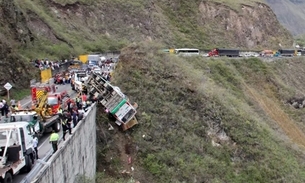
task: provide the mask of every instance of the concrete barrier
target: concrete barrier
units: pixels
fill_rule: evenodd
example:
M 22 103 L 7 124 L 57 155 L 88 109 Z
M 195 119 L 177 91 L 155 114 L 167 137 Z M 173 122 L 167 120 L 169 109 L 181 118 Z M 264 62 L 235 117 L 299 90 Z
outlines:
M 54 154 L 51 157 L 40 170 L 35 178 L 30 182 L 33 183 L 82 183 L 90 180 L 90 183 L 95 183 L 96 165 L 96 109 L 96 104 L 93 104 L 90 110 L 86 114 L 85 118 L 79 122 L 76 128 L 74 128 L 72 136 L 67 135 L 67 139 L 59 146 L 59 150 Z

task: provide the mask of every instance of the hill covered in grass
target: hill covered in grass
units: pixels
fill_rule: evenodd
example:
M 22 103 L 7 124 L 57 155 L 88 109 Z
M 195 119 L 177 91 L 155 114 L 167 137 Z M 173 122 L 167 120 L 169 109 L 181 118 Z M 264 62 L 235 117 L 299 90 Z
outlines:
M 123 92 L 129 96 L 130 100 L 139 104 L 138 115 L 139 125 L 125 133 L 116 130 L 108 131 L 108 120 L 105 115 L 101 115 L 98 122 L 99 130 L 98 174 L 97 182 L 148 182 L 152 183 L 167 182 L 262 182 L 305 182 L 304 165 L 305 140 L 304 129 L 304 109 L 292 107 L 290 100 L 304 97 L 305 92 L 303 71 L 305 67 L 302 58 L 286 59 L 279 59 L 272 62 L 265 62 L 255 58 L 251 59 L 208 59 L 200 57 L 179 57 L 160 52 L 162 47 L 152 42 L 147 42 L 139 44 L 134 44 L 122 50 L 120 61 L 114 74 L 112 83 L 120 87 Z
M 145 1 L 131 0 L 127 1 L 117 0 L 26 0 L 19 1 L 15 0 L 5 0 L 0 2 L 1 26 L 0 37 L 1 51 L 0 57 L 5 61 L 13 63 L 20 68 L 27 67 L 18 62 L 23 62 L 27 64 L 29 60 L 45 58 L 61 60 L 92 52 L 99 52 L 116 51 L 132 43 L 147 40 L 152 40 L 162 42 L 166 48 L 193 47 L 201 49 L 211 49 L 215 47 L 227 47 L 245 49 L 277 49 L 280 42 L 284 47 L 290 47 L 292 43 L 292 37 L 289 32 L 280 25 L 271 9 L 266 4 L 253 0 L 241 1 L 225 0 L 213 0 L 203 1 L 193 0 L 187 1 L 165 0 L 153 0 Z M 13 75 L 8 72 L 16 68 L 3 69 L 3 77 L 0 77 L 0 84 L 9 81 L 19 86 L 29 82 L 16 82 L 7 76 Z M 29 73 L 19 73 L 21 77 L 28 81 L 34 76 Z
M 277 48 L 279 43 L 285 46 L 292 46 L 292 38 L 289 32 L 280 25 L 271 9 L 265 4 L 260 1 L 249 0 L 245 1 L 221 0 L 213 0 L 203 1 L 193 0 L 187 1 L 165 0 L 156 0 L 144 1 L 132 0 L 128 1 L 116 0 L 91 0 L 87 1 L 79 0 L 52 0 L 48 1 L 36 0 L 25 0 L 23 1 L 13 1 L 11 6 L 15 6 L 18 11 L 20 18 L 24 18 L 26 24 L 36 42 L 30 46 L 33 50 L 39 50 L 39 54 L 49 54 L 53 55 L 66 56 L 82 54 L 88 52 L 97 52 L 118 50 L 131 43 L 146 40 L 153 40 L 162 42 L 167 48 L 190 47 L 196 47 L 202 49 L 209 49 L 215 47 L 232 47 L 254 49 Z M 36 57 L 27 49 L 22 49 L 22 53 L 28 57 Z

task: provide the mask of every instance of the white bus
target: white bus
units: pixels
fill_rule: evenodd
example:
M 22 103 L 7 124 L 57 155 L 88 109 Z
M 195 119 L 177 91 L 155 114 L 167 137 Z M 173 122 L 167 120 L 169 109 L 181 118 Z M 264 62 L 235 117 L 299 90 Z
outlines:
M 178 48 L 180 49 L 175 49 L 175 54 L 180 55 L 186 56 L 199 55 L 199 49 L 191 48 Z

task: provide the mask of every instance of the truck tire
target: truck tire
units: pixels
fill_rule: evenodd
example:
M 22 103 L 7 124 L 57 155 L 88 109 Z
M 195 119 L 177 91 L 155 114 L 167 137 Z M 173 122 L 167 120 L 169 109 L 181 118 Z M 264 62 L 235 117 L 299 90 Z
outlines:
M 3 179 L 3 183 L 13 183 L 13 181 L 12 174 L 9 172 L 8 171 L 5 175 L 5 178 Z
M 25 160 L 26 164 L 24 168 L 25 172 L 27 173 L 31 171 L 33 163 L 32 165 L 32 159 L 30 155 L 25 155 Z
M 52 129 L 56 131 L 57 132 L 59 132 L 61 128 L 61 125 L 59 121 L 57 121 L 52 125 Z

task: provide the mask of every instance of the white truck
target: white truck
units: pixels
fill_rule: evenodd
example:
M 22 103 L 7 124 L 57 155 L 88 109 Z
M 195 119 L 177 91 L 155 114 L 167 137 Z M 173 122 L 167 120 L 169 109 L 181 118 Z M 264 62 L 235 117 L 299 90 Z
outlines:
M 28 129 L 31 134 L 38 138 L 42 137 L 44 133 L 48 133 L 54 130 L 58 132 L 60 131 L 61 127 L 61 123 L 59 118 L 57 114 L 49 118 L 44 121 L 37 113 L 36 111 L 32 110 L 19 110 L 17 111 L 12 111 L 9 120 L 10 123 L 14 123 L 22 121 L 28 123 Z
M 96 73 L 91 73 L 86 83 L 87 88 L 89 96 L 89 98 L 93 98 L 99 101 L 103 105 L 110 115 L 116 119 L 115 123 L 122 128 L 123 131 L 127 130 L 138 123 L 138 122 L 135 116 L 136 112 L 137 104 L 131 105 L 128 98 L 122 93 L 118 87 L 113 86 L 107 81 L 100 74 Z
M 13 183 L 13 176 L 21 172 L 29 172 L 32 168 L 33 163 L 34 165 L 35 156 L 36 158 L 34 149 L 32 145 L 33 137 L 31 133 L 28 129 L 28 122 L 17 122 L 13 123 L 1 123 L 0 126 L 0 183 Z
M 78 92 L 82 92 L 83 91 L 83 87 L 84 83 L 88 78 L 87 74 L 85 70 L 77 70 L 79 71 L 74 71 L 73 78 L 72 77 L 73 81 L 73 85 L 72 89 Z

